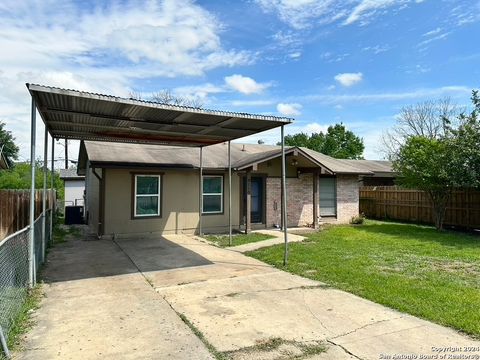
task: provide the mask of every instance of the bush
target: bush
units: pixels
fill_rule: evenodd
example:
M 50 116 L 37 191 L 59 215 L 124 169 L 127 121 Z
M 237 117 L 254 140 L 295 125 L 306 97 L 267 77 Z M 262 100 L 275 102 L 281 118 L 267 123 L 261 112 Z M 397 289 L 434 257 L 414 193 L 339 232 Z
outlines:
M 360 225 L 364 223 L 365 219 L 365 215 L 362 213 L 358 215 L 351 218 L 350 223 L 351 224 L 356 225 Z

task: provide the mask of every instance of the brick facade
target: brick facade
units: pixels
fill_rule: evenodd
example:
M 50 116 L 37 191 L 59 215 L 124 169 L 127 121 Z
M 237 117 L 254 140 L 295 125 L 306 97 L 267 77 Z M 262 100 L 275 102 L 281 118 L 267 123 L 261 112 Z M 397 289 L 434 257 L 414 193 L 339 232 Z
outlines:
M 288 226 L 293 227 L 299 227 L 313 224 L 313 174 L 304 174 L 300 174 L 298 178 L 287 178 L 287 208 Z M 352 217 L 358 215 L 359 211 L 359 189 L 358 176 L 354 175 L 338 175 L 336 184 L 337 188 L 337 216 L 336 223 L 348 223 Z M 270 227 L 281 224 L 281 179 L 276 177 L 267 177 L 266 182 L 266 226 Z
M 359 182 L 358 176 L 354 175 L 337 175 L 337 221 L 340 223 L 348 223 L 353 216 L 357 216 L 359 213 Z

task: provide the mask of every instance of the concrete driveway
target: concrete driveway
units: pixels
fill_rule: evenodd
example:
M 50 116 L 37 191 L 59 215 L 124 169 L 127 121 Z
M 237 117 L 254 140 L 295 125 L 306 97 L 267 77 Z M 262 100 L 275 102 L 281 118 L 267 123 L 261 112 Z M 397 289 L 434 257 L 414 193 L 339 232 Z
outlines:
M 295 356 L 310 359 L 379 359 L 403 355 L 424 355 L 439 354 L 434 350 L 467 345 L 480 346 L 480 344 L 452 330 L 397 312 L 347 293 L 329 288 L 320 283 L 286 273 L 237 252 L 213 247 L 191 236 L 173 235 L 158 239 L 134 239 L 91 241 L 70 241 L 55 248 L 49 256 L 49 264 L 45 274 L 47 282 L 43 304 L 34 317 L 37 324 L 26 338 L 26 351 L 17 356 L 26 359 L 92 359 L 96 358 L 195 359 L 208 359 L 212 358 L 204 345 L 185 324 L 176 313 L 184 315 L 219 352 L 227 352 L 232 359 L 287 359 Z M 322 346 L 326 352 L 318 353 Z
M 112 240 L 98 240 L 84 241 L 72 238 L 68 242 L 55 246 L 48 256 L 48 263 L 44 273 L 44 295 L 40 308 L 32 315 L 35 325 L 25 338 L 23 351 L 15 354 L 15 358 L 26 359 L 214 359 L 204 345 L 192 332 L 163 298 L 156 293 L 126 253 Z M 159 253 L 169 253 L 174 255 L 180 247 L 167 241 L 151 241 L 150 252 L 152 257 Z M 184 249 L 182 258 L 191 257 L 180 265 L 208 264 L 207 260 Z M 143 262 L 144 267 L 152 271 L 166 269 L 169 265 Z

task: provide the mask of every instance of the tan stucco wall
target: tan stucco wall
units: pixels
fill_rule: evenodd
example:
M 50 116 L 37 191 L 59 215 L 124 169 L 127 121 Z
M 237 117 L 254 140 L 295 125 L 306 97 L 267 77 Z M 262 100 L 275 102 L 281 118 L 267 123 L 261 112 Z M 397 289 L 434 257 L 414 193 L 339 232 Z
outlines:
M 199 174 L 195 171 L 177 171 L 171 170 L 163 171 L 162 184 L 162 218 L 131 219 L 132 205 L 132 171 L 127 169 L 106 169 L 105 216 L 105 235 L 113 235 L 120 236 L 128 234 L 145 235 L 165 233 L 181 233 L 192 234 L 198 231 L 199 219 L 198 211 L 199 207 Z M 228 228 L 228 175 L 224 174 L 224 214 L 215 215 L 202 215 L 204 233 L 213 232 L 225 232 Z M 234 228 L 238 228 L 239 211 L 238 207 L 239 201 L 239 178 L 235 173 L 232 178 L 232 219 Z
M 272 177 L 281 177 L 281 158 L 275 159 L 258 164 L 257 171 L 251 173 L 259 173 L 266 174 Z M 286 162 L 286 177 L 297 177 L 297 167 L 292 166 L 290 157 L 287 157 Z

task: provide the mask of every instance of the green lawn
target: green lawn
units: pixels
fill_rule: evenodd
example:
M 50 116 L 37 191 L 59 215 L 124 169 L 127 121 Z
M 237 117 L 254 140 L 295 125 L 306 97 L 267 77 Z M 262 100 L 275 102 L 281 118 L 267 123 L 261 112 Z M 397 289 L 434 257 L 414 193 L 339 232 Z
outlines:
M 480 339 L 480 236 L 449 232 L 438 232 L 431 227 L 374 221 L 367 221 L 364 226 L 338 226 L 329 228 L 321 232 L 307 235 L 307 242 L 290 244 L 289 264 L 285 269 L 282 264 L 283 256 L 283 246 L 276 246 L 265 248 L 249 253 L 249 255 L 295 274 L 321 281 L 333 286 L 398 310 L 458 329 Z
M 242 245 L 243 244 L 261 241 L 270 239 L 274 238 L 274 236 L 258 233 L 250 233 L 248 234 L 234 234 L 232 237 L 232 246 Z M 229 247 L 229 235 L 207 235 L 203 237 L 221 247 Z

